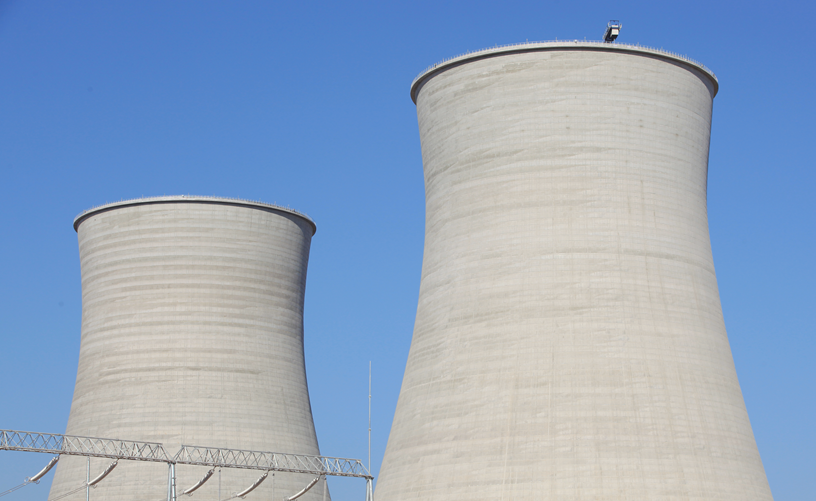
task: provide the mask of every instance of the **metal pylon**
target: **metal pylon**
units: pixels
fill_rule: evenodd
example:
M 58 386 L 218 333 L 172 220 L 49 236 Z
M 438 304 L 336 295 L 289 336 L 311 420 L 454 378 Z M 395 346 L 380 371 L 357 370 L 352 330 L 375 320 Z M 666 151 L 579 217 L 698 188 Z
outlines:
M 169 468 L 168 483 L 168 494 L 167 501 L 177 501 L 176 489 L 175 463 L 168 463 Z

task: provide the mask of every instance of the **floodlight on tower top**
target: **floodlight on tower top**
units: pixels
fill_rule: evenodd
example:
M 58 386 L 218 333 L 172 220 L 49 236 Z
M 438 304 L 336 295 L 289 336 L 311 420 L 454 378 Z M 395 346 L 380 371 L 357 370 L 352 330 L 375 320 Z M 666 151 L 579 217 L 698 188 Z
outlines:
M 607 25 L 605 32 L 603 36 L 603 41 L 606 43 L 611 43 L 615 41 L 619 34 L 622 27 L 621 21 L 616 20 L 610 20 Z

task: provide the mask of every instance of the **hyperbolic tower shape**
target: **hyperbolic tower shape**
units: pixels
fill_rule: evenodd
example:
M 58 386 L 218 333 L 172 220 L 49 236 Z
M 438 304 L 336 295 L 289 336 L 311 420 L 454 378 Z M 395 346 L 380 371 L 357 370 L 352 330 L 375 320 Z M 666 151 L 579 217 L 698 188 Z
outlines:
M 410 92 L 417 106 L 426 191 L 426 238 L 416 324 L 398 404 L 377 487 L 379 501 L 504 500 L 768 500 L 771 495 L 739 386 L 723 320 L 709 238 L 706 203 L 708 159 L 712 104 L 719 83 L 704 66 L 676 55 L 635 46 L 572 41 L 524 44 L 471 53 L 431 67 L 414 81 Z
M 137 199 L 98 207 L 80 214 L 73 223 L 78 234 L 81 268 L 83 309 L 79 367 L 66 434 L 161 442 L 172 456 L 181 444 L 315 455 L 319 452 L 309 400 L 303 350 L 303 308 L 310 243 L 316 227 L 308 217 L 283 207 L 234 199 L 183 196 Z M 121 461 L 116 469 L 91 492 L 91 499 L 111 501 L 157 500 L 166 498 L 168 470 L 165 464 Z M 272 500 L 295 494 L 312 480 L 311 476 L 277 472 L 251 494 L 252 499 Z M 51 499 L 82 486 L 86 478 L 86 458 L 62 457 L 52 486 Z M 262 472 L 223 468 L 220 475 L 221 499 L 226 499 L 250 486 Z M 178 493 L 193 485 L 207 473 L 207 467 L 180 466 L 176 468 Z M 204 499 L 218 499 L 218 472 L 195 495 Z M 322 500 L 323 481 L 300 499 Z M 104 469 L 110 461 L 91 459 L 91 478 Z M 84 488 L 66 500 L 85 498 Z

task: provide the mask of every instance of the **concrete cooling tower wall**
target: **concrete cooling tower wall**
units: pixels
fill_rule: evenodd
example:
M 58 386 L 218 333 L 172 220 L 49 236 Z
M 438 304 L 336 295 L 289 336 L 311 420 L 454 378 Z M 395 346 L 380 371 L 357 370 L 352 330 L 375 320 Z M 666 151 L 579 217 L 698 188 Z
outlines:
M 276 206 L 236 200 L 193 197 L 161 197 L 115 203 L 87 211 L 75 220 L 80 252 L 83 306 L 82 331 L 78 375 L 66 434 L 163 443 L 169 454 L 174 454 L 181 444 L 317 455 L 319 451 L 310 406 L 304 362 L 303 313 L 308 257 L 315 224 L 302 214 Z M 91 500 L 120 501 L 159 501 L 167 498 L 168 465 L 121 460 L 115 470 L 90 493 Z M 51 490 L 50 500 L 85 484 L 86 458 L 62 456 Z M 221 498 L 226 499 L 250 486 L 263 472 L 223 468 L 220 475 Z M 312 476 L 277 472 L 274 481 L 275 500 L 295 494 L 309 483 Z M 204 476 L 208 467 L 177 466 L 177 489 L 180 494 Z M 218 500 L 219 478 L 218 472 L 194 494 L 199 499 Z M 271 475 L 248 499 L 273 500 Z M 300 499 L 323 500 L 323 481 Z M 92 479 L 111 462 L 93 458 L 90 470 Z M 85 499 L 84 489 L 64 499 Z
M 767 500 L 772 498 L 737 379 L 722 314 L 708 231 L 706 196 L 712 101 L 718 86 L 715 76 L 700 65 L 666 53 L 630 46 L 564 42 L 504 47 L 463 56 L 428 69 L 411 87 L 417 107 L 426 187 L 426 240 L 415 329 L 399 400 L 376 491 L 378 501 L 425 500 Z

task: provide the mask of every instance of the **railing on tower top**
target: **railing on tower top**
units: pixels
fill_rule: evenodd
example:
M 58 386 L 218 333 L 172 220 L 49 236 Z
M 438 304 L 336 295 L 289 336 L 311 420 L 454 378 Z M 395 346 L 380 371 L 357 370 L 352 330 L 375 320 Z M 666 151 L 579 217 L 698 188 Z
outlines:
M 510 44 L 496 45 L 487 48 L 471 51 L 447 58 L 439 62 L 428 67 L 417 75 L 411 84 L 412 90 L 416 82 L 429 72 L 454 60 L 471 56 L 482 54 L 489 54 L 497 49 L 516 48 L 522 49 L 526 47 L 533 48 L 533 46 L 545 46 L 549 45 L 562 47 L 568 44 L 579 44 L 583 46 L 598 46 L 603 48 L 612 50 L 619 49 L 632 49 L 665 55 L 688 62 L 699 67 L 708 73 L 716 80 L 716 77 L 710 69 L 700 62 L 681 54 L 658 48 L 635 44 L 609 43 L 603 41 L 587 40 L 557 40 L 514 43 Z

